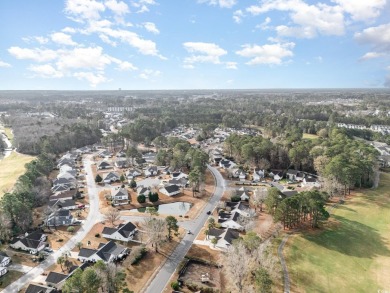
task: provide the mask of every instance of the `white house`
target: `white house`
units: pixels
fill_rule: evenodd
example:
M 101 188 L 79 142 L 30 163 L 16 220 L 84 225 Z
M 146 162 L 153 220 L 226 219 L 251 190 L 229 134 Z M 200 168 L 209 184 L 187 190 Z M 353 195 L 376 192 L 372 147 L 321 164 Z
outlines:
M 103 182 L 107 184 L 109 184 L 115 182 L 120 181 L 120 175 L 118 173 L 114 172 L 110 172 L 103 175 Z
M 116 188 L 111 190 L 111 197 L 113 205 L 120 205 L 127 204 L 128 202 L 129 197 L 128 190 L 125 188 L 123 188 L 119 187 L 121 188 Z
M 129 222 L 125 224 L 120 224 L 117 228 L 105 227 L 104 228 L 102 233 L 102 237 L 107 238 L 105 239 L 116 240 L 126 242 L 128 242 L 133 239 L 134 236 L 138 230 L 134 224 L 130 222 Z
M 181 193 L 180 186 L 176 185 L 169 185 L 165 186 L 159 190 L 162 193 L 168 196 L 172 196 L 177 195 Z
M 158 170 L 157 166 L 150 166 L 144 170 L 144 173 L 146 177 L 154 176 L 158 174 Z
M 214 248 L 214 244 L 211 243 L 211 239 L 215 238 L 217 239 L 217 243 L 215 244 L 215 248 L 225 251 L 232 245 L 233 241 L 239 238 L 239 233 L 232 229 L 228 228 L 226 229 L 211 229 L 209 230 L 208 239 L 210 240 L 210 244 L 209 244 L 211 248 Z
M 305 177 L 302 182 L 302 186 L 307 187 L 320 187 L 320 183 L 318 182 L 316 178 L 312 177 Z
M 7 268 L 3 267 L 0 266 L 0 277 L 4 275 L 8 272 Z
M 131 180 L 137 177 L 142 175 L 142 172 L 136 169 L 133 169 L 129 170 L 126 172 L 126 176 L 128 180 Z
M 249 197 L 250 199 L 248 191 L 245 190 L 239 193 L 239 194 L 241 201 L 249 201 Z
M 29 234 L 27 233 L 23 236 L 13 238 L 10 243 L 10 247 L 22 250 L 27 251 L 32 254 L 36 254 L 40 251 L 43 250 L 46 245 L 46 242 L 47 236 L 41 232 L 37 231 L 35 231 Z
M 108 169 L 112 168 L 112 166 L 109 162 L 105 161 L 101 161 L 97 166 L 97 167 L 99 170 Z
M 9 265 L 11 261 L 11 258 L 4 252 L 0 251 L 0 267 L 5 267 Z
M 101 243 L 97 250 L 93 249 L 83 248 L 79 251 L 78 258 L 82 263 L 86 261 L 91 262 L 95 262 L 101 260 L 107 263 L 113 262 L 124 258 L 129 252 L 128 248 L 116 243 L 112 240 L 107 243 Z
M 218 222 L 222 226 L 220 227 L 233 229 L 241 231 L 244 230 L 244 227 L 237 222 L 239 217 L 240 217 L 240 213 L 236 212 L 232 213 L 227 213 L 229 214 L 224 213 L 220 213 L 219 216 Z

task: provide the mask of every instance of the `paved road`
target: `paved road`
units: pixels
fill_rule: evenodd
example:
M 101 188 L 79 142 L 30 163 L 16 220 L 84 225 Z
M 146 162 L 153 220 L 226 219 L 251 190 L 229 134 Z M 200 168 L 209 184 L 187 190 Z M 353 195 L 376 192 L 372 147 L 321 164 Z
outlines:
M 101 213 L 99 211 L 99 205 L 98 190 L 94 181 L 91 165 L 93 162 L 91 161 L 92 155 L 89 155 L 84 161 L 84 166 L 87 173 L 86 180 L 88 189 L 90 210 L 88 215 L 82 226 L 72 238 L 67 242 L 57 251 L 48 256 L 47 259 L 37 266 L 33 268 L 27 273 L 11 284 L 5 288 L 2 292 L 5 293 L 14 293 L 19 291 L 22 287 L 31 282 L 40 275 L 52 265 L 56 262 L 57 258 L 65 251 L 70 251 L 74 248 L 76 243 L 82 241 L 88 233 L 92 228 L 96 222 L 101 221 L 102 217 Z
M 147 293 L 154 293 L 163 292 L 163 291 L 180 262 L 181 262 L 196 238 L 202 228 L 209 217 L 206 213 L 208 211 L 212 211 L 220 200 L 226 187 L 225 181 L 219 172 L 214 167 L 208 166 L 208 168 L 212 173 L 216 180 L 216 186 L 215 191 L 209 202 L 206 205 L 204 209 L 194 221 L 183 222 L 183 226 L 194 234 L 186 234 L 183 239 L 159 271 L 145 291 Z

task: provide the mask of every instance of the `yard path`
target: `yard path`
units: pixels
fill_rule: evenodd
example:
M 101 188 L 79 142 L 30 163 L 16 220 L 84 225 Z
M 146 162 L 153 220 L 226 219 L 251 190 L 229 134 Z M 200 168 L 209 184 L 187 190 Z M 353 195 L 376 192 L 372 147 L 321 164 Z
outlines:
M 216 185 L 213 196 L 210 199 L 201 212 L 195 220 L 185 222 L 185 228 L 193 233 L 186 235 L 166 261 L 161 267 L 147 288 L 146 288 L 141 292 L 152 293 L 162 292 L 180 263 L 184 258 L 202 228 L 209 217 L 207 211 L 213 211 L 220 200 L 226 187 L 226 183 L 222 176 L 216 168 L 208 166 L 208 168 L 214 176 Z
M 279 256 L 282 267 L 283 272 L 284 284 L 284 293 L 289 293 L 290 291 L 290 280 L 286 263 L 283 252 L 284 247 L 288 240 L 291 235 L 292 234 L 287 234 L 283 239 L 281 243 L 278 248 L 278 256 Z
M 99 204 L 98 189 L 96 186 L 93 176 L 91 165 L 93 164 L 92 157 L 94 155 L 88 155 L 83 161 L 87 174 L 86 178 L 89 197 L 90 207 L 88 215 L 86 219 L 83 223 L 80 229 L 76 232 L 74 236 L 67 241 L 59 250 L 54 252 L 49 256 L 40 264 L 29 271 L 24 275 L 2 290 L 3 293 L 14 293 L 19 291 L 27 284 L 33 281 L 52 265 L 56 263 L 58 257 L 63 254 L 61 253 L 71 251 L 75 247 L 76 243 L 82 241 L 97 222 L 101 221 L 103 217 L 99 210 Z
M 9 270 L 18 271 L 24 273 L 26 273 L 33 269 L 33 267 L 20 264 L 12 264 L 8 267 L 6 268 Z

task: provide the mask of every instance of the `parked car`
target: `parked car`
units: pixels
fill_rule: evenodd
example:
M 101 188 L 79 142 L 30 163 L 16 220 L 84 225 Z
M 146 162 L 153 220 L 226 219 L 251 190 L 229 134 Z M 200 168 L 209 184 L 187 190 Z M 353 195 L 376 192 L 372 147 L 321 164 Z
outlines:
M 79 209 L 84 209 L 85 208 L 85 204 L 81 204 L 79 205 L 78 206 Z
M 51 252 L 49 253 L 53 252 L 53 249 L 49 247 L 45 247 L 43 250 L 46 252 Z
M 211 213 L 211 211 L 207 211 L 207 215 L 210 215 Z

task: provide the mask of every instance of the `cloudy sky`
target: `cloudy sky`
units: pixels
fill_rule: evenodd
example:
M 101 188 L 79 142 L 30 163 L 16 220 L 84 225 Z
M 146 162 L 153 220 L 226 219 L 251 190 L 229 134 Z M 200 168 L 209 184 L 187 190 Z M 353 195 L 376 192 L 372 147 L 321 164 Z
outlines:
M 182 89 L 239 88 L 331 88 L 390 87 L 390 5 L 389 0 L 274 0 L 47 0 L 0 0 L 0 89 Z

